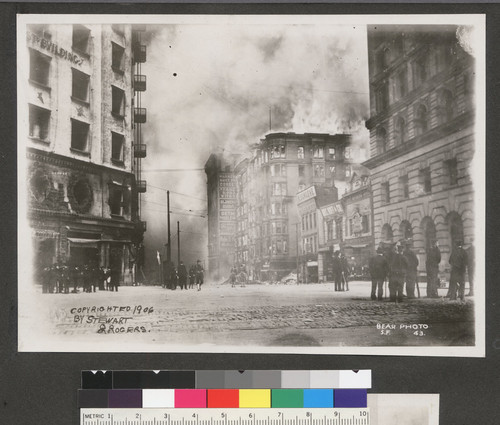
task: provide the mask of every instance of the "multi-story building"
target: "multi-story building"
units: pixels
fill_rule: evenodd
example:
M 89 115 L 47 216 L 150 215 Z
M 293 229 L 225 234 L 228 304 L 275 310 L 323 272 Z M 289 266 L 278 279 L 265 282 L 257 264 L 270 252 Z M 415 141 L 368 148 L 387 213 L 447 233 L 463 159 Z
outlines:
M 208 275 L 212 278 L 217 280 L 222 277 L 227 277 L 235 259 L 236 218 L 237 200 L 237 190 L 234 169 L 235 157 L 216 153 L 210 155 L 205 165 L 205 170 L 207 177 L 208 221 Z
M 420 271 L 425 270 L 425 254 L 431 240 L 437 238 L 442 252 L 441 270 L 448 265 L 449 253 L 455 241 L 460 239 L 469 244 L 474 232 L 474 196 L 470 167 L 474 152 L 474 59 L 461 46 L 457 38 L 457 26 L 400 26 L 379 25 L 368 27 L 369 78 L 370 84 L 370 119 L 365 123 L 370 132 L 370 159 L 363 164 L 370 169 L 373 198 L 375 244 L 392 243 L 399 239 L 411 239 L 420 261 Z
M 233 158 L 233 163 L 218 164 L 215 156 L 211 156 L 206 166 L 208 181 L 209 217 L 209 238 L 211 247 L 217 243 L 216 235 L 219 230 L 217 210 L 219 199 L 216 191 L 217 181 L 215 170 L 225 168 L 227 173 L 232 173 L 236 190 L 235 222 L 233 252 L 225 251 L 224 262 L 229 261 L 245 265 L 251 279 L 270 280 L 278 279 L 297 268 L 302 245 L 300 233 L 300 218 L 297 208 L 296 194 L 309 186 L 335 188 L 339 193 L 347 188 L 346 181 L 352 172 L 352 163 L 358 151 L 351 145 L 351 136 L 342 134 L 337 135 L 319 134 L 271 133 L 252 148 L 252 153 L 245 158 Z M 222 255 L 213 247 L 212 265 L 222 261 Z M 227 264 L 226 276 L 231 264 Z
M 135 263 L 145 227 L 140 220 L 140 207 L 139 194 L 145 191 L 145 182 L 140 179 L 140 158 L 145 156 L 145 146 L 141 139 L 139 124 L 146 121 L 146 110 L 134 106 L 134 95 L 145 89 L 145 76 L 134 74 L 134 67 L 145 61 L 145 47 L 140 45 L 139 32 L 144 28 L 133 28 L 129 25 L 27 25 L 26 49 L 20 52 L 20 63 L 29 65 L 19 67 L 20 101 L 20 124 L 20 146 L 26 145 L 27 212 L 33 245 L 35 273 L 58 260 L 73 265 L 91 264 L 113 268 L 120 271 L 122 285 L 135 282 Z

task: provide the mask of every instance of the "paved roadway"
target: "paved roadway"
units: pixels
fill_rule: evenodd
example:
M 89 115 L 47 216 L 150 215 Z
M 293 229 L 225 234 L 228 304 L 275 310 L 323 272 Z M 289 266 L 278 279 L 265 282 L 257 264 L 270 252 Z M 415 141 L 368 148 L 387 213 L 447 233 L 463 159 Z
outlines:
M 129 326 L 144 326 L 147 332 L 140 336 L 143 341 L 158 344 L 205 344 L 275 346 L 380 346 L 403 345 L 416 346 L 439 345 L 474 345 L 474 298 L 467 298 L 466 302 L 424 298 L 425 290 L 421 288 L 422 298 L 396 304 L 388 301 L 371 301 L 369 298 L 371 283 L 356 281 L 350 283 L 350 292 L 333 292 L 333 283 L 298 285 L 294 284 L 252 285 L 231 287 L 227 284 L 205 284 L 200 292 L 195 289 L 170 291 L 157 286 L 121 287 L 118 292 L 43 295 L 42 300 L 51 304 L 58 334 L 94 334 L 99 325 L 75 324 L 71 308 L 82 306 L 153 306 L 153 314 L 136 314 L 126 323 L 125 330 Z M 446 290 L 440 288 L 440 295 L 444 297 Z M 108 313 L 108 317 L 120 315 Z

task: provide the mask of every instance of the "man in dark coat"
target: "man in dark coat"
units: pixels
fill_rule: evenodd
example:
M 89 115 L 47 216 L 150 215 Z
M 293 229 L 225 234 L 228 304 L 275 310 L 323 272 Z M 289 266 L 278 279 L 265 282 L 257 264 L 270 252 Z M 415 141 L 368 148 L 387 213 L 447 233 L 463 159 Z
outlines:
M 426 253 L 426 262 L 427 284 L 427 297 L 434 298 L 438 298 L 438 293 L 439 279 L 438 281 L 439 264 L 441 261 L 441 254 L 436 240 L 432 240 L 429 248 Z
M 463 248 L 463 242 L 460 240 L 456 242 L 456 245 L 452 251 L 449 260 L 451 266 L 450 281 L 450 300 L 456 300 L 457 296 L 457 290 L 459 298 L 464 301 L 465 283 L 465 274 L 468 262 L 467 258 L 467 254 Z
M 390 273 L 389 284 L 390 300 L 394 302 L 403 302 L 403 295 L 404 283 L 406 275 L 408 268 L 408 262 L 406 258 L 402 253 L 403 249 L 402 244 L 396 244 L 396 251 L 390 258 Z
M 202 265 L 200 260 L 197 260 L 197 263 L 195 267 L 196 275 L 196 282 L 198 291 L 202 290 L 201 289 L 201 285 L 203 284 L 204 280 L 204 270 L 203 265 Z
M 193 264 L 190 268 L 189 273 L 189 289 L 194 288 L 194 286 L 196 279 L 196 272 L 195 267 Z
M 406 294 L 409 299 L 415 298 L 415 284 L 417 283 L 418 275 L 418 269 L 419 261 L 415 253 L 410 248 L 409 244 L 407 244 L 404 251 L 404 255 L 408 263 L 408 267 L 406 275 Z
M 339 252 L 338 250 L 334 252 L 332 262 L 333 274 L 335 286 L 335 291 L 341 291 L 342 281 L 342 262 L 340 256 L 340 250 Z
M 375 299 L 382 300 L 383 298 L 383 285 L 389 271 L 389 264 L 387 260 L 383 254 L 383 249 L 379 247 L 377 250 L 377 254 L 370 259 L 369 264 L 369 270 L 372 281 L 371 300 L 377 300 Z
M 346 257 L 345 254 L 341 253 L 340 258 L 342 266 L 342 290 L 350 291 L 349 290 L 349 281 L 348 281 L 350 274 L 350 266 Z
M 187 289 L 187 281 L 188 275 L 186 267 L 183 263 L 182 261 L 181 261 L 178 268 L 178 274 L 179 282 L 181 290 L 184 289 L 188 290 Z
M 466 296 L 473 296 L 474 294 L 474 284 L 475 262 L 475 248 L 473 242 L 471 242 L 471 244 L 467 250 L 466 249 L 467 259 L 468 261 L 467 266 L 469 282 L 469 292 Z

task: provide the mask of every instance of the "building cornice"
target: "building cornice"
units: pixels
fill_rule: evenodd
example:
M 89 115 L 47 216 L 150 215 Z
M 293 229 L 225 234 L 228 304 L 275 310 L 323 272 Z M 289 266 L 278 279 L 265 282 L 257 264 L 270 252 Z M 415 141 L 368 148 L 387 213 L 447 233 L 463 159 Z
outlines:
M 101 224 L 110 226 L 121 227 L 121 228 L 126 227 L 132 230 L 134 229 L 135 223 L 131 221 L 123 219 L 115 219 L 111 218 L 99 217 L 87 214 L 79 214 L 75 213 L 65 212 L 35 208 L 29 208 L 28 213 L 28 218 L 36 218 L 36 216 L 43 217 L 50 217 L 63 220 L 68 219 L 75 221 L 79 220 L 83 222 L 96 222 L 96 224 Z
M 84 161 L 65 156 L 51 152 L 49 152 L 30 147 L 27 147 L 26 154 L 27 159 L 61 167 L 69 168 L 72 170 L 79 171 L 87 173 L 96 174 L 100 173 L 104 171 L 129 177 L 134 179 L 134 174 L 130 171 L 122 170 L 107 166 Z

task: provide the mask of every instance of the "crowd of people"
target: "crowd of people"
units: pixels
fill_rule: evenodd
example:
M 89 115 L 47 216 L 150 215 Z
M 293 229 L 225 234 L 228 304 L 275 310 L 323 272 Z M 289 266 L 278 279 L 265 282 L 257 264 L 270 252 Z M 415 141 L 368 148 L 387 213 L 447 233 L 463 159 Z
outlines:
M 184 289 L 192 289 L 196 285 L 198 291 L 200 291 L 204 281 L 204 268 L 200 260 L 197 260 L 197 263 L 190 266 L 189 271 L 181 260 L 177 269 L 172 262 L 166 265 L 164 272 L 164 277 L 162 285 L 163 288 L 174 290 L 179 286 L 181 290 Z
M 376 255 L 370 259 L 369 268 L 372 281 L 371 300 L 383 300 L 384 282 L 388 281 L 389 299 L 394 302 L 402 302 L 405 295 L 408 299 L 415 298 L 415 288 L 420 298 L 420 289 L 418 283 L 418 269 L 419 261 L 417 255 L 411 250 L 411 244 L 401 241 L 391 248 L 378 247 Z M 464 299 L 465 295 L 465 276 L 468 271 L 470 291 L 468 295 L 473 295 L 474 285 L 474 245 L 470 246 L 466 252 L 463 247 L 463 241 L 459 240 L 455 244 L 449 257 L 450 275 L 448 292 L 446 296 L 451 300 Z M 432 240 L 426 252 L 425 266 L 427 278 L 427 285 L 426 292 L 428 298 L 439 298 L 438 291 L 440 284 L 438 273 L 441 260 L 441 253 L 436 240 Z
M 42 293 L 76 293 L 80 292 L 80 287 L 85 292 L 89 293 L 98 291 L 118 291 L 120 275 L 119 270 L 113 268 L 99 267 L 95 264 L 91 263 L 80 265 L 70 265 L 60 260 L 56 263 L 43 269 L 42 284 Z

